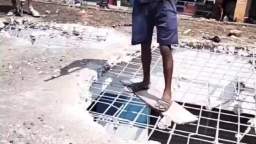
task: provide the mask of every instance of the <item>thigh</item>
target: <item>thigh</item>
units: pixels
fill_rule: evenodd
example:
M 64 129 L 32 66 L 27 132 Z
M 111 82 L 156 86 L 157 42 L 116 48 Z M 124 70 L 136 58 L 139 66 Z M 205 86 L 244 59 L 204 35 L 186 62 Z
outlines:
M 177 14 L 176 7 L 174 2 L 171 2 L 174 0 L 164 0 L 160 5 L 159 3 L 157 14 L 155 20 L 156 18 L 157 34 L 157 40 L 159 44 L 164 45 L 178 44 L 178 29 Z
M 144 5 L 138 4 L 135 3 L 133 8 L 132 21 L 132 44 L 139 44 L 144 43 L 150 41 L 151 41 L 152 37 L 153 31 L 154 26 L 153 19 L 150 13 L 148 13 L 148 7 Z

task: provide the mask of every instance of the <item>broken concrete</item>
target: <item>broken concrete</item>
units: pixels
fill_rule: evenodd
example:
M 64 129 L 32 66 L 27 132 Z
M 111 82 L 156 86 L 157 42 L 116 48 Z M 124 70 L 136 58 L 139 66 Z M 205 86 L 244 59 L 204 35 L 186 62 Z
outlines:
M 101 126 L 93 122 L 92 118 L 85 110 L 86 105 L 90 104 L 90 94 L 88 89 L 92 82 L 105 72 L 108 64 L 112 64 L 126 56 L 128 51 L 132 52 L 137 50 L 129 48 L 129 36 L 118 32 L 112 29 L 104 28 L 85 27 L 77 25 L 42 24 L 29 21 L 24 24 L 7 24 L 5 28 L 0 33 L 0 46 L 1 68 L 0 72 L 1 94 L 1 109 L 0 122 L 7 124 L 0 126 L 1 137 L 0 138 L 3 143 L 8 142 L 19 143 L 17 142 L 42 143 L 50 142 L 57 143 L 123 143 L 119 138 L 114 138 L 108 134 Z M 73 26 L 79 27 L 84 37 L 79 46 L 72 43 L 78 40 L 77 36 L 72 35 Z M 67 29 L 69 36 L 57 36 L 63 32 L 57 28 Z M 23 29 L 21 30 L 17 29 L 20 25 Z M 98 46 L 94 43 L 98 40 Z M 87 35 L 83 34 L 85 29 Z M 61 45 L 66 42 L 68 45 Z M 123 45 L 127 45 L 126 49 Z
M 102 76 L 110 75 L 106 71 L 111 70 L 113 65 L 117 67 L 125 62 L 130 62 L 131 58 L 139 55 L 138 47 L 130 49 L 130 37 L 131 27 L 130 22 L 131 15 L 127 13 L 119 13 L 100 11 L 93 9 L 88 9 L 82 10 L 55 5 L 34 2 L 36 7 L 40 11 L 50 10 L 51 13 L 42 18 L 35 21 L 18 19 L 15 17 L 15 22 L 8 22 L 0 34 L 0 82 L 1 88 L 0 93 L 1 97 L 0 118 L 1 123 L 7 123 L 5 127 L 1 125 L 0 130 L 4 142 L 14 142 L 18 141 L 23 142 L 29 141 L 37 143 L 49 141 L 63 143 L 133 143 L 133 141 L 121 140 L 107 132 L 102 127 L 92 122 L 92 118 L 84 109 L 88 107 L 92 100 L 92 95 L 98 95 L 98 93 L 92 93 L 88 90 L 91 82 Z M 203 19 L 187 19 L 181 17 L 179 23 L 180 32 L 184 32 L 190 28 L 190 31 L 180 35 L 181 43 L 180 47 L 186 47 L 193 52 L 182 51 L 175 56 L 182 59 L 183 54 L 189 55 L 185 59 L 188 63 L 176 64 L 179 70 L 185 69 L 181 66 L 188 66 L 195 61 L 189 59 L 200 49 L 214 53 L 213 59 L 216 55 L 226 53 L 246 56 L 249 60 L 253 54 L 252 49 L 255 44 L 255 28 L 250 26 L 244 26 L 214 22 Z M 193 83 L 194 81 L 185 77 L 178 77 L 174 79 L 174 87 L 176 91 L 181 91 L 180 87 L 193 86 L 200 87 L 203 93 L 207 93 L 204 83 Z M 129 123 L 129 125 L 125 125 L 120 132 L 127 130 L 127 133 L 122 133 L 123 136 L 129 134 L 128 130 L 135 135 L 130 135 L 132 139 L 136 139 L 135 133 L 138 129 L 131 127 L 135 123 Z M 223 102 L 217 97 L 217 101 L 202 98 L 199 103 L 210 104 L 209 109 Z M 244 34 L 237 38 L 227 37 L 227 33 L 232 29 L 240 29 Z M 202 39 L 203 35 L 218 36 L 221 38 L 221 42 L 217 44 Z M 99 92 L 109 86 L 106 84 L 118 85 L 112 81 L 120 79 L 115 77 L 105 79 L 104 83 Z M 231 102 L 225 106 L 233 107 L 235 104 L 237 113 L 246 112 L 239 109 L 247 106 L 244 104 L 235 103 Z M 189 78 L 195 76 L 200 69 L 195 65 L 188 73 Z M 244 96 L 253 93 L 250 91 L 245 91 L 237 101 L 243 100 L 250 101 L 254 99 L 244 99 Z M 253 66 L 253 60 L 249 63 L 244 60 L 239 59 L 245 64 L 246 71 Z M 196 59 L 196 63 L 200 64 L 210 57 L 204 56 L 202 60 Z M 228 56 L 223 62 L 230 64 L 234 59 Z M 126 76 L 120 74 L 120 77 L 127 79 L 133 75 L 126 72 Z M 162 77 L 160 70 L 152 72 L 158 77 Z M 177 92 L 177 99 L 182 98 Z M 250 84 L 245 86 L 250 87 L 252 82 L 248 80 Z M 220 94 L 218 89 L 214 95 Z M 137 71 L 138 75 L 141 76 L 141 71 Z M 211 91 L 215 85 L 210 85 Z M 199 97 L 197 93 L 191 96 Z M 206 131 L 205 135 L 208 135 L 210 131 Z M 234 95 L 227 98 L 233 99 Z M 70 24 L 58 24 L 60 23 L 72 23 Z M 72 33 L 75 27 L 75 35 Z M 127 54 L 128 51 L 135 54 Z M 201 54 L 194 58 L 200 58 Z M 212 83 L 218 83 L 215 79 Z M 231 90 L 236 90 L 233 86 Z M 209 114 L 214 116 L 214 112 Z M 164 80 L 159 78 L 161 82 Z M 228 86 L 229 83 L 224 83 Z M 59 12 L 55 14 L 58 9 Z M 115 29 L 111 28 L 113 25 Z
M 241 37 L 242 33 L 242 31 L 238 30 L 230 30 L 229 34 L 228 35 L 228 36 L 232 36 Z

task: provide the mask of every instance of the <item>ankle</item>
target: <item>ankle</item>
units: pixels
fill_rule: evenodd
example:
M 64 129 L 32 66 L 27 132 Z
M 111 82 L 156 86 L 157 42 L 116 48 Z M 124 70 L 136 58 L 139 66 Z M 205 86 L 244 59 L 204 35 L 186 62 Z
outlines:
M 171 89 L 167 89 L 165 88 L 163 93 L 171 94 Z
M 29 6 L 29 10 L 31 11 L 34 10 L 33 6 Z
M 147 80 L 143 80 L 142 83 L 145 85 L 149 85 L 150 83 L 151 82 Z

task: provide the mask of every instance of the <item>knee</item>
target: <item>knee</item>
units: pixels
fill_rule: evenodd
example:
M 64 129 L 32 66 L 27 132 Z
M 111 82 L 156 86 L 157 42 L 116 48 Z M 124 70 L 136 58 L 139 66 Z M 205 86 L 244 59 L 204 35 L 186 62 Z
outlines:
M 160 51 L 162 55 L 169 55 L 172 51 L 171 46 L 169 45 L 160 45 Z
M 146 49 L 150 49 L 151 47 L 151 40 L 147 40 L 149 41 L 146 41 L 142 43 L 141 42 L 141 47 Z

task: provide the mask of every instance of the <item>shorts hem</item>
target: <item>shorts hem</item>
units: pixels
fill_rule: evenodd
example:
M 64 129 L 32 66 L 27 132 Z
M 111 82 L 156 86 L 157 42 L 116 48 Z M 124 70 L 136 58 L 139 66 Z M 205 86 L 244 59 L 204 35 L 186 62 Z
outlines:
M 172 42 L 168 41 L 163 41 L 159 42 L 161 41 L 156 42 L 160 44 L 158 45 L 176 45 L 180 43 L 177 41 L 170 41 Z

